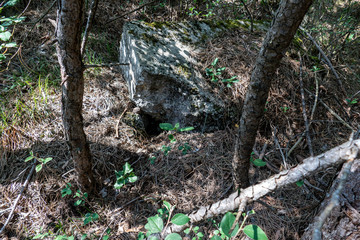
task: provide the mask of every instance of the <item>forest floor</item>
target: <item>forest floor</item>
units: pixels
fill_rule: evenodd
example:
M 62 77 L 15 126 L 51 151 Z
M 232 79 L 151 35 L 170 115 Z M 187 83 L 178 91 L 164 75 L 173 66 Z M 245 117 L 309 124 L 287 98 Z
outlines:
M 176 134 L 176 143 L 170 143 L 166 132 L 153 136 L 146 136 L 122 121 L 124 115 L 133 111 L 134 107 L 129 98 L 126 84 L 118 67 L 104 68 L 92 68 L 85 71 L 84 116 L 85 129 L 93 158 L 93 167 L 96 178 L 102 186 L 98 195 L 88 197 L 83 206 L 73 206 L 79 198 L 71 196 L 62 196 L 62 191 L 70 182 L 73 194 L 79 189 L 62 128 L 60 77 L 55 48 L 50 42 L 54 29 L 48 19 L 56 19 L 56 12 L 54 7 L 29 33 L 30 24 L 18 25 L 15 34 L 17 39 L 28 38 L 23 43 L 21 59 L 14 58 L 8 70 L 0 73 L 1 84 L 2 118 L 7 118 L 1 132 L 0 193 L 0 228 L 2 227 L 31 168 L 31 162 L 24 162 L 31 150 L 37 157 L 54 159 L 45 165 L 41 171 L 33 175 L 15 210 L 15 215 L 5 230 L 2 239 L 30 239 L 42 232 L 45 239 L 54 239 L 57 235 L 78 236 L 87 234 L 88 239 L 98 239 L 107 234 L 112 239 L 135 239 L 139 232 L 145 232 L 146 219 L 158 213 L 164 200 L 176 206 L 175 212 L 188 214 L 202 206 L 211 204 L 226 197 L 233 192 L 231 164 L 241 105 L 256 57 L 266 33 L 262 31 L 251 33 L 246 29 L 233 31 L 222 38 L 210 40 L 199 55 L 205 70 L 217 56 L 220 66 L 227 67 L 226 74 L 237 77 L 241 81 L 229 89 L 220 84 L 213 86 L 220 91 L 219 96 L 239 106 L 239 115 L 227 123 L 222 130 L 211 132 L 196 131 Z M 305 92 L 306 114 L 311 121 L 310 134 L 315 156 L 348 140 L 351 132 L 344 122 L 356 129 L 360 124 L 360 106 L 358 102 L 360 85 L 360 72 L 356 72 L 347 64 L 339 61 L 334 63 L 346 92 L 342 91 L 336 78 L 326 64 L 318 63 L 317 70 L 313 71 L 314 62 L 310 52 L 302 52 L 313 44 L 300 34 L 303 43 L 301 52 L 295 42 L 288 51 L 274 79 L 254 149 L 254 159 L 262 152 L 267 165 L 263 167 L 251 166 L 251 183 L 256 183 L 269 177 L 280 171 L 297 165 L 310 155 L 306 139 L 299 80 L 301 70 L 305 89 L 319 97 L 316 102 L 312 95 Z M 334 167 L 305 179 L 305 184 L 300 187 L 294 184 L 278 190 L 248 205 L 245 210 L 255 210 L 256 214 L 250 216 L 247 222 L 259 225 L 270 239 L 300 239 L 302 234 L 317 212 L 319 206 L 337 173 L 339 167 Z M 120 7 L 117 1 L 101 1 L 85 55 L 85 63 L 90 64 L 116 63 L 123 22 L 133 20 L 167 20 L 176 18 L 165 11 L 151 9 L 137 11 L 107 25 L 110 16 L 118 16 L 138 6 L 129 2 Z M 114 190 L 115 172 L 121 170 L 126 162 L 130 163 L 139 179 L 134 183 L 128 184 L 120 190 Z M 33 22 L 41 17 L 51 2 L 32 3 L 25 14 L 27 23 Z M 222 216 L 199 222 L 200 231 L 204 233 L 204 239 L 210 239 Z M 98 213 L 99 219 L 84 225 L 83 221 L 87 213 Z M 167 156 L 161 150 L 163 145 L 173 147 Z M 185 144 L 190 147 L 186 152 L 177 149 Z M 359 66 L 359 57 L 351 66 Z M 329 109 L 334 110 L 339 118 L 330 113 Z M 301 69 L 298 52 L 302 53 Z

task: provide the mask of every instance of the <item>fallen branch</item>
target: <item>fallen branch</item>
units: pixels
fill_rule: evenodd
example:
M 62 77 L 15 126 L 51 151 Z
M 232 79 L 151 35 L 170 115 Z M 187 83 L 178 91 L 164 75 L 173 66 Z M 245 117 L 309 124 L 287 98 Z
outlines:
M 321 240 L 322 238 L 322 234 L 321 230 L 323 225 L 325 221 L 332 211 L 334 207 L 338 206 L 339 204 L 340 195 L 344 186 L 346 179 L 347 181 L 347 175 L 348 177 L 352 165 L 354 161 L 354 159 L 350 159 L 349 161 L 344 164 L 341 173 L 341 175 L 339 184 L 337 188 L 333 193 L 330 202 L 322 212 L 315 223 L 314 229 L 313 232 L 313 240 Z
M 285 170 L 276 175 L 257 184 L 249 187 L 240 191 L 240 193 L 236 192 L 232 194 L 227 198 L 208 206 L 201 207 L 200 209 L 189 214 L 191 224 L 231 211 L 238 208 L 243 201 L 249 198 L 249 202 L 254 201 L 279 188 L 296 182 L 316 172 L 331 166 L 345 162 L 356 157 L 360 151 L 360 140 L 351 140 L 320 155 L 314 157 L 310 157 L 304 160 L 302 164 L 289 170 Z M 186 228 L 189 224 L 181 226 L 173 225 L 168 226 L 164 232 L 163 237 L 173 232 L 179 232 Z
M 115 66 L 130 65 L 129 63 L 111 63 L 107 64 L 96 64 L 88 65 L 84 65 L 84 68 L 88 69 L 87 68 L 101 67 L 105 67 L 109 68 Z
M 94 19 L 98 4 L 98 0 L 93 0 L 91 3 L 89 12 L 87 22 L 85 29 L 83 38 L 81 44 L 81 56 L 85 55 L 84 54 L 85 49 L 88 37 L 88 35 L 92 26 L 93 21 Z
M 15 209 L 23 193 L 26 188 L 33 173 L 35 168 L 36 159 L 34 159 L 33 165 L 22 187 L 19 194 L 14 203 L 11 209 L 11 211 L 6 221 L 0 231 L 0 235 L 2 233 L 11 220 L 13 216 Z

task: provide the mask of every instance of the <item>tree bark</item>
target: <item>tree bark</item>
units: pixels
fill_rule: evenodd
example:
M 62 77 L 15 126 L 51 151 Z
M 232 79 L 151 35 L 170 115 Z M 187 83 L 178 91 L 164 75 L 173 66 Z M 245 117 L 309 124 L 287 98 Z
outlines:
M 86 192 L 93 192 L 95 182 L 92 171 L 92 161 L 89 147 L 83 127 L 82 107 L 84 88 L 84 80 L 83 75 L 84 67 L 82 62 L 80 49 L 81 43 L 81 30 L 84 7 L 84 0 L 58 0 L 57 27 L 56 31 L 57 41 L 57 53 L 61 71 L 62 87 L 62 115 L 65 134 L 78 177 L 79 182 Z
M 232 163 L 233 169 L 233 175 L 235 188 L 244 188 L 249 186 L 249 179 L 248 174 L 250 163 L 250 157 L 255 140 L 260 120 L 264 113 L 265 104 L 274 74 L 279 65 L 282 58 L 303 18 L 313 1 L 311 0 L 283 0 L 280 5 L 271 27 L 268 31 L 262 47 L 257 57 L 255 65 L 253 69 L 249 86 L 245 98 L 242 115 L 240 121 L 240 125 L 236 142 L 234 155 Z

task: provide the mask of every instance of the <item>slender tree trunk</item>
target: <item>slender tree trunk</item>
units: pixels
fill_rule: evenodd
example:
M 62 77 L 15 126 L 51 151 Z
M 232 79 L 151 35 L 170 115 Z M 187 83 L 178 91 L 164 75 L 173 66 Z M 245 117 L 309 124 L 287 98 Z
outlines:
M 248 174 L 250 163 L 250 156 L 254 145 L 259 123 L 264 111 L 266 101 L 273 77 L 276 70 L 279 66 L 282 58 L 303 18 L 313 1 L 311 0 L 283 0 L 280 5 L 271 27 L 268 31 L 262 47 L 258 56 L 252 73 L 250 83 L 245 98 L 244 105 L 239 128 L 232 165 L 233 169 L 234 183 L 236 188 L 244 188 L 249 186 L 249 179 Z
M 62 115 L 64 128 L 70 151 L 78 176 L 79 182 L 87 192 L 93 192 L 95 182 L 92 171 L 92 164 L 90 151 L 83 128 L 82 108 L 84 88 L 84 82 L 83 73 L 84 69 L 81 57 L 80 47 L 81 45 L 81 33 L 82 19 L 84 8 L 84 0 L 59 0 L 56 35 L 58 40 L 57 45 L 57 54 L 61 70 L 62 88 Z

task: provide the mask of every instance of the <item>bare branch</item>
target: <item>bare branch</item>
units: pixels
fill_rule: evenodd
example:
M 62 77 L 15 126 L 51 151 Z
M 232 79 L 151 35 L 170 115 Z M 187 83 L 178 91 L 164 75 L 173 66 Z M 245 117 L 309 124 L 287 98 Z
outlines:
M 191 218 L 190 224 L 192 224 L 208 218 L 228 212 L 238 208 L 242 202 L 249 198 L 249 201 L 254 201 L 279 188 L 296 182 L 316 172 L 331 166 L 356 158 L 360 150 L 360 140 L 355 140 L 353 141 L 349 141 L 324 153 L 314 157 L 310 157 L 304 160 L 302 164 L 289 170 L 285 170 L 274 176 L 261 182 L 260 183 L 242 190 L 240 193 L 236 192 L 233 193 L 227 198 L 208 206 L 201 207 L 200 209 L 189 214 L 190 220 Z M 181 226 L 171 225 L 163 232 L 165 236 L 172 232 L 179 232 L 189 226 L 187 225 Z
M 23 185 L 18 196 L 15 201 L 11 209 L 11 211 L 6 221 L 0 231 L 0 235 L 2 233 L 11 220 L 13 216 L 15 209 L 23 193 L 26 188 L 33 173 L 35 168 L 36 160 L 35 158 L 33 164 L 33 165 L 26 179 L 26 180 Z
M 317 219 L 317 220 L 314 227 L 313 234 L 313 240 L 320 240 L 322 239 L 321 235 L 321 229 L 326 219 L 330 214 L 331 213 L 333 208 L 339 205 L 339 202 L 340 194 L 343 188 L 345 182 L 349 174 L 352 165 L 354 161 L 354 159 L 350 159 L 344 165 L 341 172 L 341 176 L 339 184 L 337 188 L 333 193 L 331 199 L 329 203 Z

